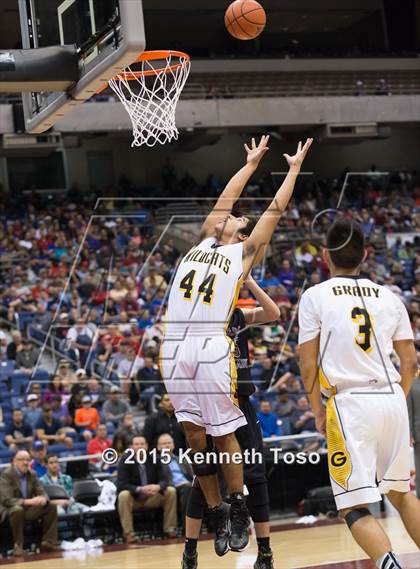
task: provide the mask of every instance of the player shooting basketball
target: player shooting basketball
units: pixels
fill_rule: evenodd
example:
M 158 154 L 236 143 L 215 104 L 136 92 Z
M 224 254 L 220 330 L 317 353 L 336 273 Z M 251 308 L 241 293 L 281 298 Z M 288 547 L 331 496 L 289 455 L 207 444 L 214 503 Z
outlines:
M 347 220 L 339 220 L 332 225 L 328 233 L 324 260 L 328 263 L 331 273 L 330 279 L 307 290 L 302 296 L 299 308 L 299 351 L 301 372 L 316 420 L 318 430 L 327 434 L 330 477 L 337 507 L 356 541 L 376 564 L 379 569 L 401 569 L 401 565 L 393 551 L 390 541 L 379 522 L 369 513 L 368 504 L 381 501 L 381 494 L 386 494 L 393 505 L 397 509 L 408 532 L 415 543 L 420 547 L 420 502 L 409 490 L 410 469 L 409 426 L 406 398 L 416 374 L 417 362 L 412 329 L 407 311 L 401 300 L 387 288 L 360 275 L 360 265 L 367 256 L 363 231 L 357 223 Z M 392 348 L 397 353 L 400 361 L 399 372 L 394 366 L 391 359 Z M 326 413 L 321 401 L 321 390 L 329 396 Z
M 235 366 L 232 341 L 225 333 L 234 309 L 241 284 L 251 270 L 262 258 L 278 222 L 292 195 L 296 180 L 312 139 L 308 139 L 304 145 L 299 143 L 295 156 L 284 155 L 289 165 L 289 172 L 272 202 L 255 226 L 249 218 L 232 216 L 232 210 L 248 181 L 268 149 L 269 136 L 263 136 L 258 146 L 253 138 L 251 148 L 246 145 L 247 163 L 229 182 L 202 227 L 201 242 L 190 250 L 180 262 L 171 287 L 166 315 L 165 335 L 161 349 L 162 374 L 169 394 L 176 410 L 177 419 L 183 424 L 188 442 L 192 450 L 193 470 L 199 481 L 207 502 L 215 531 L 215 550 L 218 555 L 224 555 L 228 550 L 241 551 L 248 545 L 248 513 L 243 493 L 243 465 L 233 459 L 242 453 L 234 432 L 247 422 L 238 404 Z M 206 435 L 211 435 L 218 450 L 231 458 L 221 465 L 231 498 L 231 509 L 223 503 L 216 474 L 216 465 L 201 458 L 209 456 Z

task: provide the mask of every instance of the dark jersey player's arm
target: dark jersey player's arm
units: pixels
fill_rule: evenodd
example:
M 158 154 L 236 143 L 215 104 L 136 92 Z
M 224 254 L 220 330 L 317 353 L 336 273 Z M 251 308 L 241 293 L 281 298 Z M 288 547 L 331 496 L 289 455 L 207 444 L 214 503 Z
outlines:
M 248 309 L 245 308 L 241 309 L 244 315 L 245 319 L 247 325 L 251 325 L 262 324 L 272 322 L 278 319 L 280 315 L 280 310 L 278 306 L 260 286 L 254 280 L 250 274 L 244 283 L 248 289 L 260 305 L 258 308 Z
M 245 144 L 245 149 L 247 153 L 247 163 L 232 177 L 219 197 L 212 211 L 205 220 L 200 233 L 201 240 L 207 237 L 214 235 L 215 226 L 226 218 L 231 212 L 235 204 L 239 199 L 246 184 L 257 168 L 261 159 L 268 150 L 267 144 L 270 136 L 263 136 L 257 146 L 254 139 L 252 139 L 251 149 Z

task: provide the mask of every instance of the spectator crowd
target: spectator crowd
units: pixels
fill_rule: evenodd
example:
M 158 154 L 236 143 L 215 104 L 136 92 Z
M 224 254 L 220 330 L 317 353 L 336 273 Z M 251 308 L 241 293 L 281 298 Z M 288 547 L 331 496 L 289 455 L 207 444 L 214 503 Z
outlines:
M 185 505 L 185 489 L 190 487 L 191 472 L 176 460 L 179 449 L 187 447 L 182 429 L 176 420 L 171 402 L 164 389 L 158 363 L 159 348 L 163 335 L 162 315 L 170 280 L 181 252 L 170 238 L 155 247 L 154 211 L 129 200 L 117 215 L 96 215 L 87 226 L 89 214 L 83 203 L 48 204 L 34 198 L 23 211 L 4 200 L 0 214 L 0 443 L 1 462 L 12 459 L 14 465 L 2 473 L 0 482 L 6 489 L 0 498 L 0 508 L 13 514 L 16 548 L 22 547 L 22 520 L 45 516 L 44 548 L 52 548 L 57 540 L 51 525 L 58 512 L 84 510 L 72 497 L 72 480 L 60 471 L 58 458 L 81 454 L 91 455 L 90 470 L 116 477 L 120 498 L 117 504 L 126 540 L 135 541 L 131 512 L 138 508 L 153 506 L 164 508 L 164 531 L 173 536 L 178 524 L 176 500 Z M 322 236 L 331 220 L 329 214 L 317 215 L 336 206 L 342 183 L 340 179 L 300 184 L 279 225 L 266 266 L 254 274 L 260 284 L 281 309 L 280 321 L 252 329 L 249 347 L 253 364 L 251 372 L 257 391 L 253 397 L 265 439 L 283 435 L 315 432 L 315 422 L 300 378 L 297 357 L 297 305 L 302 286 L 311 286 L 328 278 L 328 269 L 321 257 Z M 358 218 L 369 240 L 368 254 L 361 272 L 392 290 L 402 298 L 409 312 L 418 349 L 420 345 L 420 184 L 417 175 L 398 171 L 385 180 L 373 168 L 366 178 L 349 178 L 339 210 Z M 106 464 L 99 455 L 111 446 L 120 457 L 127 448 L 167 449 L 172 456 L 167 472 L 147 466 L 142 471 Z M 269 179 L 262 179 L 248 189 L 254 200 L 243 213 L 258 213 L 272 193 Z M 169 164 L 163 176 L 163 192 L 195 186 L 190 175 L 178 181 Z M 45 488 L 58 482 L 69 496 L 51 505 Z M 237 302 L 239 307 L 255 306 L 255 301 L 244 287 Z M 26 519 L 14 490 L 19 486 L 22 500 L 34 508 Z M 220 188 L 216 180 L 210 178 L 202 193 L 213 196 Z

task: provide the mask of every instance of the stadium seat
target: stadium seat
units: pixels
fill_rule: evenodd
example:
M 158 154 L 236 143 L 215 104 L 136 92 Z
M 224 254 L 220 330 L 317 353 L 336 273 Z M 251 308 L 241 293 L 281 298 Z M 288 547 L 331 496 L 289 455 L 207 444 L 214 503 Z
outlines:
M 12 394 L 17 397 L 21 395 L 28 384 L 30 380 L 30 376 L 21 372 L 16 371 L 11 377 L 11 384 Z
M 52 453 L 56 453 L 59 454 L 63 452 L 64 453 L 69 450 L 67 446 L 62 444 L 53 444 L 48 446 L 48 452 Z
M 24 333 L 32 321 L 36 316 L 36 313 L 32 312 L 19 312 L 17 316 L 19 330 Z
M 6 463 L 12 459 L 13 453 L 7 449 L 5 450 L 0 450 L 0 460 L 2 463 Z
M 15 368 L 15 364 L 13 360 L 8 360 L 0 363 L 0 380 L 4 379 L 8 379 L 13 373 Z
M 52 484 L 54 485 L 44 485 L 45 492 L 47 493 L 49 499 L 52 500 L 68 500 L 69 496 L 65 490 L 62 486 L 56 485 Z
M 75 500 L 85 504 L 89 506 L 92 506 L 96 504 L 101 491 L 100 487 L 95 480 L 79 480 L 74 483 L 73 492 L 73 496 Z
M 73 451 L 77 451 L 76 450 L 85 452 L 87 448 L 87 443 L 85 442 L 75 442 L 72 449 Z

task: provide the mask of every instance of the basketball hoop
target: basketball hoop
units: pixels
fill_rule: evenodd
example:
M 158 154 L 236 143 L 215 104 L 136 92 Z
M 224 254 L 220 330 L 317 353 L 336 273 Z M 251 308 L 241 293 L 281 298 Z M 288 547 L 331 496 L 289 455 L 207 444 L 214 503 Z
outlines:
M 175 116 L 177 103 L 190 71 L 190 56 L 182 52 L 165 50 L 145 52 L 140 55 L 132 65 L 110 80 L 109 85 L 125 107 L 131 119 L 133 130 L 133 139 L 132 146 L 140 146 L 144 144 L 151 147 L 157 143 L 164 144 L 178 139 L 178 130 L 175 123 Z

